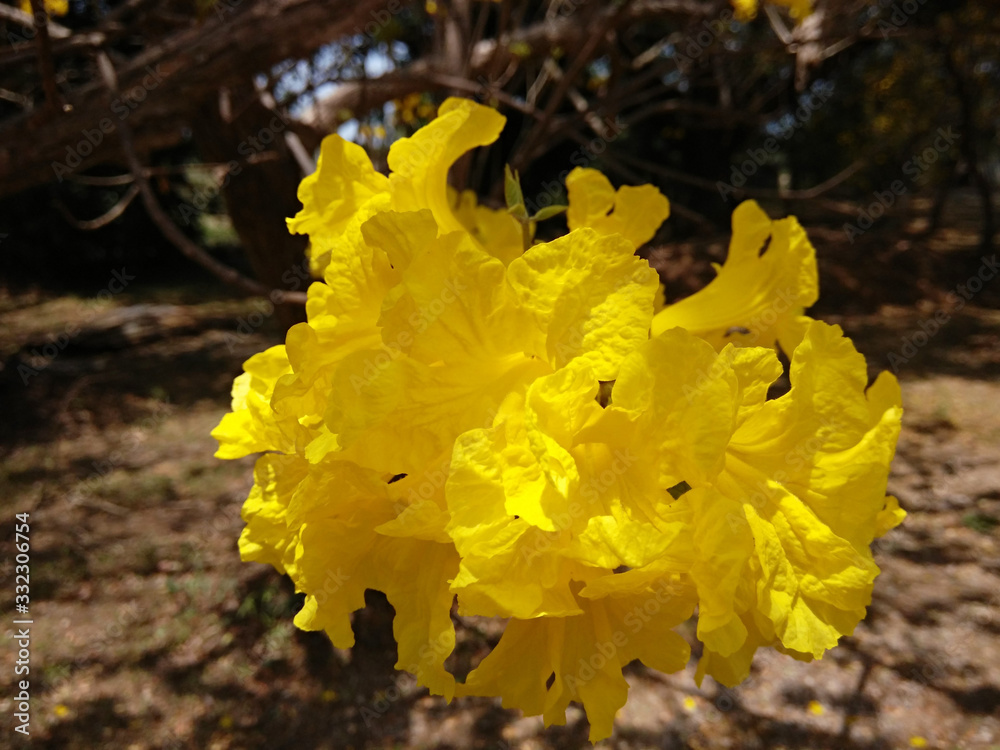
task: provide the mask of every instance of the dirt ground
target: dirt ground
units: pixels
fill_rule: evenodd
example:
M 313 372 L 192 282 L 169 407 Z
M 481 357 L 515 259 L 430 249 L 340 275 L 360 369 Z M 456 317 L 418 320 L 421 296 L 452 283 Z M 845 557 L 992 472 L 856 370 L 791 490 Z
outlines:
M 245 358 L 278 339 L 271 321 L 237 331 L 252 303 L 156 293 L 157 305 L 124 294 L 107 303 L 39 293 L 0 293 L 0 403 L 7 428 L 0 432 L 0 566 L 6 592 L 0 599 L 4 635 L 13 629 L 14 515 L 31 513 L 31 745 L 40 748 L 487 748 L 586 748 L 587 725 L 580 710 L 572 707 L 566 726 L 544 730 L 540 719 L 523 717 L 491 700 L 458 700 L 447 706 L 395 670 L 390 609 L 379 594 L 355 617 L 358 645 L 351 653 L 333 649 L 323 635 L 298 632 L 291 623 L 300 600 L 285 579 L 263 566 L 238 561 L 239 509 L 250 484 L 251 460 L 219 462 L 209 432 L 227 408 L 230 383 Z M 876 548 L 881 574 L 866 621 L 822 661 L 808 666 L 774 653 L 759 654 L 750 681 L 731 691 L 708 680 L 697 689 L 692 666 L 666 677 L 634 664 L 628 671 L 631 694 L 604 749 L 737 748 L 886 749 L 916 747 L 979 750 L 1000 749 L 1000 313 L 976 298 L 938 332 L 902 349 L 946 301 L 934 296 L 922 304 L 883 304 L 837 316 L 836 304 L 823 309 L 822 318 L 841 323 L 869 358 L 872 372 L 889 367 L 888 353 L 911 352 L 899 369 L 907 414 L 889 489 L 911 516 Z M 1 746 L 11 746 L 16 651 L 7 638 L 0 648 L 0 715 L 5 716 Z M 498 633 L 477 622 L 460 626 L 458 659 L 479 659 Z M 81 317 L 89 323 L 49 360 L 40 347 Z M 824 278 L 836 278 L 837 266 L 824 260 Z M 23 383 L 23 363 L 36 371 Z

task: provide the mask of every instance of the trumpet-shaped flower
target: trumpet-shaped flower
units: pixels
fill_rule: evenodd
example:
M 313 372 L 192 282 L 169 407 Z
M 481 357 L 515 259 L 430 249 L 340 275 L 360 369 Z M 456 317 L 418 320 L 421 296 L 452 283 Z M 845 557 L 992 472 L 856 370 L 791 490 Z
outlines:
M 504 704 L 561 724 L 571 700 L 584 704 L 594 741 L 608 735 L 629 691 L 621 669 L 636 658 L 655 670 L 677 671 L 688 663 L 691 649 L 673 629 L 698 610 L 698 638 L 705 644 L 697 672 L 734 685 L 748 674 L 755 649 L 769 646 L 802 660 L 818 658 L 863 617 L 877 573 L 869 545 L 901 520 L 904 512 L 883 493 L 900 421 L 899 388 L 890 374 L 868 387 L 864 361 L 839 329 L 805 317 L 817 290 L 814 251 L 795 219 L 772 221 L 752 202 L 736 209 L 729 257 L 707 288 L 654 314 L 658 277 L 636 254 L 670 212 L 667 200 L 653 187 L 615 189 L 598 171 L 578 168 L 568 177 L 568 234 L 524 247 L 531 218 L 489 207 L 447 186 L 448 169 L 469 149 L 495 141 L 504 119 L 492 109 L 454 98 L 441 105 L 438 118 L 389 150 L 389 177 L 377 173 L 361 149 L 334 136 L 324 140 L 318 168 L 299 188 L 303 209 L 288 225 L 310 236 L 309 263 L 320 280 L 308 288 L 305 322 L 290 329 L 285 342 L 249 359 L 233 387 L 232 410 L 213 432 L 223 459 L 260 452 L 243 515 L 240 555 L 286 572 L 307 599 L 294 622 L 304 629 L 326 631 L 339 648 L 352 646 L 351 613 L 364 605 L 365 589 L 383 590 L 394 608 L 399 668 L 410 671 L 435 694 L 499 696 Z M 444 667 L 456 641 L 451 611 L 508 619 L 501 641 L 460 684 Z M 791 355 L 791 391 L 779 398 L 766 398 L 781 369 L 775 345 Z
M 816 302 L 818 295 L 818 275 L 814 250 L 804 231 L 794 217 L 773 222 L 754 201 L 745 201 L 734 211 L 732 221 L 733 234 L 727 258 L 722 266 L 715 265 L 718 276 L 702 290 L 659 311 L 653 321 L 651 332 L 655 335 L 674 327 L 681 327 L 703 338 L 720 351 L 726 344 L 773 346 L 777 341 L 789 355 L 802 339 L 810 318 L 804 315 L 804 310 Z
M 653 185 L 623 186 L 616 191 L 605 175 L 595 169 L 577 167 L 569 173 L 566 179 L 568 202 L 567 218 L 570 229 L 589 227 L 600 233 L 621 235 L 638 247 L 651 240 L 662 223 L 669 215 L 669 202 Z

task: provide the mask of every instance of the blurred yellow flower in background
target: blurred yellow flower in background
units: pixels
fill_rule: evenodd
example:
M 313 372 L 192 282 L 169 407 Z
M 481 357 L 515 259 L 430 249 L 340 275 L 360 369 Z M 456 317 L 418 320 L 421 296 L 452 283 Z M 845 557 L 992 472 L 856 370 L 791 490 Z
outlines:
M 69 11 L 69 4 L 68 0 L 44 0 L 44 8 L 47 14 L 51 16 L 61 16 L 66 15 Z M 27 13 L 32 13 L 32 3 L 28 0 L 21 0 L 20 5 L 20 9 Z

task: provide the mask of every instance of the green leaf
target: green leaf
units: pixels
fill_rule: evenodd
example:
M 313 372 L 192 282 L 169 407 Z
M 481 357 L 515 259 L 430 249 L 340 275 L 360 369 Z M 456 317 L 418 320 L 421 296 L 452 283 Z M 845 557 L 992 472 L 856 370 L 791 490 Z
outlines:
M 509 213 L 522 220 L 527 220 L 527 213 L 524 202 L 522 189 L 520 183 L 519 176 L 516 171 L 512 171 L 509 165 L 505 165 L 505 198 Z
M 562 205 L 553 205 L 540 209 L 534 216 L 530 217 L 532 221 L 542 221 L 553 217 L 565 212 L 568 208 L 568 206 Z

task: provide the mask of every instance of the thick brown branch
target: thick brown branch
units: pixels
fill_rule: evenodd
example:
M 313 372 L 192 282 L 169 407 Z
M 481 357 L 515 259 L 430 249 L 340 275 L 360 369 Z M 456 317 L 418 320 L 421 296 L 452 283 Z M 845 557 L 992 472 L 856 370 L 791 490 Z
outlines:
M 0 124 L 0 198 L 55 179 L 55 166 L 66 167 L 68 159 L 85 136 L 107 119 L 115 128 L 126 116 L 138 148 L 144 152 L 175 145 L 196 115 L 196 105 L 221 86 L 240 85 L 255 73 L 285 59 L 305 56 L 332 39 L 354 33 L 371 20 L 371 13 L 383 7 L 386 0 L 360 0 L 317 3 L 312 0 L 241 0 L 235 12 L 225 10 L 231 6 L 219 2 L 221 17 L 213 13 L 206 20 L 174 33 L 118 66 L 121 90 L 127 99 L 111 110 L 99 79 L 61 92 L 73 110 L 40 126 L 24 114 L 11 116 Z M 80 169 L 121 158 L 114 138 L 107 137 L 71 169 Z M 71 44 L 87 34 L 76 34 L 53 45 Z M 16 49 L 7 54 L 22 55 L 24 50 Z

